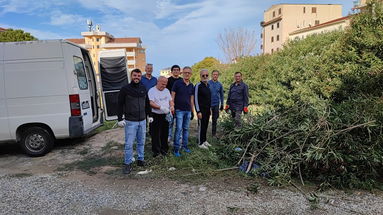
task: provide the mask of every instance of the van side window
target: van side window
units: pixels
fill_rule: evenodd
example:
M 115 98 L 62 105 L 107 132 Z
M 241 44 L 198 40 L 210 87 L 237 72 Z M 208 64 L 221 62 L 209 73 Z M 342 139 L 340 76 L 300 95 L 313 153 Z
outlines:
M 84 64 L 82 59 L 79 57 L 75 56 L 73 57 L 75 70 L 77 74 L 78 83 L 79 87 L 81 90 L 85 90 L 88 89 L 88 83 L 86 75 L 84 68 Z

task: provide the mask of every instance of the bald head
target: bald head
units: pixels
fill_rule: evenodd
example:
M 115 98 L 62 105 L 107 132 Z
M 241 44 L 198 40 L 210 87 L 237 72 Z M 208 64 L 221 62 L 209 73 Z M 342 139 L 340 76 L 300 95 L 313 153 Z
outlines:
M 168 80 L 166 77 L 162 76 L 160 76 L 159 78 L 158 76 L 156 88 L 161 91 L 165 89 L 167 84 Z

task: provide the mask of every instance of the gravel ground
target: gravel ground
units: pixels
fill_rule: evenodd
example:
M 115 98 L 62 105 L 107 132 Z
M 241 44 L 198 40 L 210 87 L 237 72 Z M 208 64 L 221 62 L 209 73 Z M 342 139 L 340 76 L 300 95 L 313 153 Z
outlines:
M 320 193 L 319 203 L 311 204 L 304 196 L 293 187 L 285 188 L 278 188 L 260 185 L 258 193 L 254 194 L 246 190 L 248 183 L 245 179 L 217 178 L 199 183 L 184 182 L 147 176 L 134 176 L 124 177 L 120 175 L 109 175 L 102 172 L 95 175 L 89 175 L 79 171 L 57 172 L 57 168 L 83 158 L 80 152 L 84 150 L 98 151 L 111 140 L 123 143 L 123 129 L 113 129 L 98 134 L 84 140 L 68 141 L 58 144 L 54 150 L 43 157 L 33 158 L 24 155 L 18 148 L 11 144 L 0 144 L 0 214 L 100 214 L 104 215 L 135 214 L 308 214 L 312 215 L 321 214 L 383 214 L 383 192 L 372 193 L 364 191 L 354 191 L 350 194 L 337 190 Z M 103 170 L 108 170 L 108 166 Z M 153 172 L 149 174 L 157 174 Z
M 113 179 L 101 176 L 90 176 L 77 172 L 73 172 L 68 175 L 50 174 L 17 176 L 13 175 L 0 175 L 0 214 L 382 214 L 383 208 L 383 201 L 382 196 L 364 192 L 355 192 L 351 194 L 346 194 L 340 191 L 333 191 L 324 193 L 322 198 L 316 209 L 311 209 L 310 204 L 299 192 L 262 186 L 258 194 L 251 194 L 245 190 L 239 190 L 233 191 L 204 184 L 198 185 L 186 184 L 168 180 L 158 180 L 141 178 Z

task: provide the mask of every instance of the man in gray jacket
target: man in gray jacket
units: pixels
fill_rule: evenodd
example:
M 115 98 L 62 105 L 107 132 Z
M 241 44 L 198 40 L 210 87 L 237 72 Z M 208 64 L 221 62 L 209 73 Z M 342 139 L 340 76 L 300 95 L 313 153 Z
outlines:
M 122 88 L 119 93 L 118 100 L 118 110 L 117 114 L 118 118 L 118 125 L 121 127 L 125 127 L 125 150 L 123 174 L 129 174 L 132 170 L 132 165 L 131 165 L 134 160 L 133 155 L 133 144 L 136 139 L 137 141 L 137 148 L 136 148 L 138 156 L 137 166 L 145 166 L 144 157 L 144 146 L 145 142 L 146 122 L 146 118 L 151 112 L 151 110 L 147 93 L 145 86 L 140 83 L 142 74 L 139 69 L 135 69 L 131 72 L 131 76 L 132 82 Z M 153 120 L 149 117 L 149 122 Z M 124 119 L 122 118 L 124 113 Z
M 241 115 L 243 111 L 245 115 L 246 114 L 248 113 L 248 102 L 249 98 L 248 97 L 249 93 L 248 91 L 248 87 L 242 80 L 242 73 L 240 72 L 236 72 L 234 76 L 235 80 L 235 81 L 230 87 L 227 100 L 226 106 L 225 108 L 226 112 L 231 111 L 231 114 L 235 121 L 236 126 L 239 127 L 241 124 Z

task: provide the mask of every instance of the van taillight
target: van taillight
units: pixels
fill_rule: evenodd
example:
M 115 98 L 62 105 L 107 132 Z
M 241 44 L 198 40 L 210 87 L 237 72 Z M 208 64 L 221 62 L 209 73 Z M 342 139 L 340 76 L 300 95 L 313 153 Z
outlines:
M 79 94 L 72 94 L 74 95 L 69 95 L 70 104 L 71 112 L 71 116 L 79 116 L 81 115 L 80 102 Z

